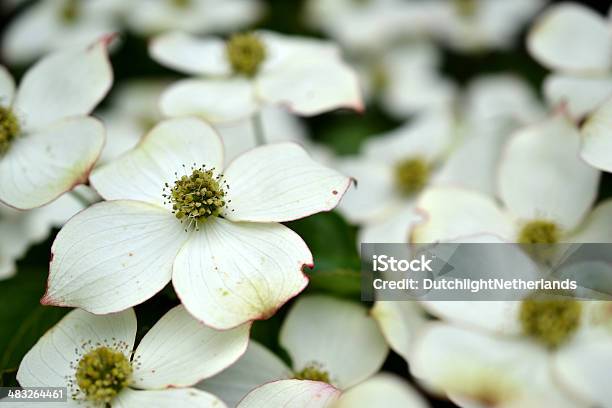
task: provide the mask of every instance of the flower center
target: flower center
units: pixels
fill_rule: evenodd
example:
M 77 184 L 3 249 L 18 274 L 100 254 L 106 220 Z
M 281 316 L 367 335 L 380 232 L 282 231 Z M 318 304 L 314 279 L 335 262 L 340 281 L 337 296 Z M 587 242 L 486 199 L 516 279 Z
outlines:
M 98 403 L 108 403 L 123 389 L 127 387 L 131 383 L 132 369 L 131 363 L 123 353 L 107 347 L 99 347 L 84 355 L 78 364 L 76 372 L 76 381 L 78 386 L 85 395 L 87 400 Z
M 546 299 L 530 298 L 522 301 L 519 316 L 520 322 L 524 333 L 535 338 L 549 348 L 555 348 L 570 339 L 577 329 L 581 318 L 582 306 L 578 301 L 570 299 Z
M 173 212 L 178 220 L 182 221 L 186 220 L 197 223 L 202 222 L 211 217 L 215 217 L 219 215 L 226 204 L 225 197 L 225 193 L 221 179 L 221 175 L 214 176 L 213 169 L 207 169 L 203 166 L 199 168 L 192 168 L 192 172 L 190 176 L 185 175 L 176 180 L 172 189 L 167 183 L 163 196 L 172 203 Z
M 177 8 L 188 8 L 191 4 L 191 0 L 170 0 L 171 4 Z
M 0 106 L 0 156 L 8 151 L 12 142 L 20 135 L 20 127 L 18 119 L 15 115 L 10 109 Z
M 304 367 L 301 371 L 294 373 L 294 379 L 303 380 L 317 381 L 321 382 L 330 383 L 330 377 L 328 372 L 322 369 L 321 365 L 316 363 L 312 363 Z
M 418 157 L 414 158 L 411 158 L 400 161 L 395 167 L 395 182 L 398 189 L 405 195 L 410 195 L 416 193 L 424 187 L 429 179 L 430 171 L 428 163 L 422 158 Z
M 560 231 L 557 225 L 552 222 L 544 220 L 535 220 L 526 224 L 519 233 L 518 241 L 522 244 L 554 244 L 560 242 Z
M 226 53 L 230 63 L 235 73 L 247 76 L 252 77 L 256 74 L 261 64 L 266 57 L 266 50 L 264 44 L 255 33 L 246 33 L 242 34 L 233 34 L 226 43 Z
M 478 8 L 477 0 L 454 0 L 453 3 L 456 11 L 461 17 L 468 18 L 474 17 L 476 15 Z
M 371 75 L 372 87 L 375 92 L 381 92 L 387 88 L 389 84 L 389 78 L 388 73 L 383 64 L 377 64 L 374 68 Z
M 62 21 L 67 24 L 71 24 L 75 22 L 78 18 L 81 11 L 79 2 L 82 0 L 65 0 L 62 6 L 59 11 L 59 16 Z

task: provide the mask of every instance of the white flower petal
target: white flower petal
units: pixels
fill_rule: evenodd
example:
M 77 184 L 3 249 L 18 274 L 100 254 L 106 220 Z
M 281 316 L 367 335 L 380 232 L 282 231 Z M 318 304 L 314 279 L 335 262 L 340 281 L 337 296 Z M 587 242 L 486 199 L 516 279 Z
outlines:
M 516 339 L 484 335 L 474 330 L 469 330 L 438 323 L 430 324 L 416 344 L 410 367 L 412 374 L 429 388 L 447 394 L 461 405 L 479 407 L 483 401 L 494 401 L 501 406 L 505 403 L 509 403 L 526 395 L 550 395 L 561 401 L 566 398 L 555 385 L 551 373 L 548 353 L 533 343 Z
M 164 114 L 171 117 L 191 115 L 201 117 L 211 123 L 221 123 L 235 121 L 248 118 L 256 112 L 259 105 L 252 82 L 243 78 L 234 78 L 232 79 L 190 79 L 178 81 L 167 89 L 162 95 L 160 102 L 161 109 Z
M 606 71 L 612 67 L 612 34 L 608 23 L 603 16 L 589 8 L 580 4 L 566 3 L 549 8 L 539 19 L 533 27 L 528 37 L 528 45 L 531 55 L 550 68 L 571 71 L 594 72 Z
M 468 128 L 469 136 L 459 144 L 455 146 L 433 178 L 432 182 L 437 184 L 454 185 L 483 192 L 492 196 L 497 192 L 497 171 L 504 147 L 510 135 L 509 123 L 499 117 L 478 121 L 473 128 Z M 493 115 L 493 110 L 489 113 Z
M 453 140 L 455 123 L 452 113 L 445 109 L 435 109 L 419 115 L 407 124 L 380 137 L 372 138 L 365 143 L 364 151 L 367 156 L 385 163 L 393 164 L 398 161 L 411 158 L 421 158 L 430 163 L 440 159 L 450 146 Z
M 80 307 L 91 312 L 100 314 L 119 311 L 147 300 L 160 290 L 170 281 L 172 264 L 179 249 L 188 237 L 183 225 L 168 211 L 146 203 L 134 201 L 111 201 L 96 204 L 72 218 L 58 234 L 53 245 L 47 291 L 41 303 L 51 305 Z
M 107 345 L 111 348 L 113 344 L 122 343 L 121 350 L 128 358 L 134 344 L 137 327 L 136 317 L 133 309 L 128 309 L 119 313 L 100 316 L 93 315 L 82 310 L 76 309 L 67 314 L 59 323 L 44 334 L 22 360 L 17 375 L 17 379 L 22 387 L 66 387 L 74 375 L 74 364 L 78 363 L 79 359 L 97 344 Z
M 453 240 L 485 233 L 495 234 L 501 238 L 511 239 L 514 234 L 514 225 L 511 218 L 501 210 L 491 198 L 478 192 L 465 189 L 446 187 L 435 187 L 427 190 L 422 194 L 417 204 L 417 208 L 421 211 L 427 220 L 413 229 L 412 242 L 422 243 Z
M 173 388 L 190 386 L 203 379 L 218 373 L 236 361 L 246 351 L 249 335 L 250 325 L 246 324 L 231 330 L 223 331 L 218 331 L 203 325 L 185 311 L 183 306 L 179 305 L 168 312 L 152 327 L 139 344 L 134 354 L 134 358 L 139 362 L 134 371 L 134 385 L 138 388 L 147 389 Z
M 239 403 L 238 408 L 261 408 L 284 407 L 317 408 L 329 408 L 339 397 L 340 391 L 326 383 L 315 381 L 289 380 L 283 380 L 265 384 L 257 388 L 250 393 Z
M 549 105 L 554 107 L 561 105 L 565 106 L 572 117 L 580 119 L 606 101 L 612 94 L 612 76 L 607 75 L 603 76 L 584 77 L 565 75 L 553 75 L 548 76 L 545 81 L 543 87 L 544 94 Z
M 215 37 L 199 38 L 183 32 L 174 31 L 156 37 L 150 44 L 149 51 L 153 59 L 166 66 L 188 74 L 199 75 L 227 75 L 231 74 L 231 68 L 227 59 L 225 43 L 222 39 Z
M 173 283 L 178 296 L 189 312 L 207 325 L 220 329 L 228 329 L 252 320 L 268 318 L 288 300 L 303 290 L 308 281 L 302 272 L 302 266 L 307 265 L 312 266 L 312 256 L 308 248 L 298 235 L 281 224 L 232 223 L 224 219 L 208 219 L 191 238 L 179 253 L 174 264 Z
M 11 105 L 12 103 L 15 91 L 15 84 L 14 80 L 12 76 L 9 72 L 4 66 L 0 65 L 0 106 L 7 107 Z
M 609 199 L 598 204 L 589 214 L 579 228 L 570 235 L 567 240 L 568 242 L 577 243 L 607 243 L 612 242 L 612 200 Z
M 394 177 L 391 166 L 384 162 L 357 157 L 340 160 L 336 165 L 339 171 L 355 180 L 355 185 L 348 189 L 338 206 L 338 210 L 352 223 L 372 222 L 388 214 L 402 198 L 398 193 L 394 181 Z
M 112 408 L 139 408 L 144 407 L 167 408 L 226 408 L 225 404 L 215 396 L 206 392 L 192 388 L 157 390 L 134 390 L 129 388 L 122 391 L 112 402 Z
M 404 301 L 400 302 L 394 301 L 376 301 L 371 311 L 371 315 L 377 322 L 387 342 L 394 351 L 404 358 L 408 363 L 415 339 L 418 334 L 427 320 L 424 311 L 417 302 Z
M 593 166 L 608 172 L 612 172 L 612 157 L 610 153 L 612 150 L 612 99 L 609 99 L 587 119 L 583 125 L 581 130 L 583 138 L 582 141 L 582 150 L 581 155 L 583 159 Z
M 210 392 L 218 396 L 231 407 L 235 407 L 249 392 L 262 384 L 283 379 L 289 379 L 292 375 L 291 370 L 286 366 L 282 360 L 266 348 L 253 340 L 250 340 L 246 353 L 234 364 L 217 375 L 206 380 L 196 385 L 197 388 Z
M 462 326 L 479 330 L 507 334 L 515 334 L 520 333 L 520 327 L 518 319 L 518 308 L 521 302 L 509 301 L 424 301 L 420 303 L 429 313 L 445 321 Z M 513 276 L 514 268 L 504 276 Z M 509 268 L 514 265 L 510 264 Z
M 608 407 L 612 398 L 612 390 L 609 385 L 610 371 L 612 364 L 612 344 L 608 336 L 598 340 L 581 341 L 572 343 L 566 347 L 561 348 L 558 353 L 554 353 L 553 366 L 554 370 L 560 381 L 570 390 L 594 406 Z
M 27 134 L 15 140 L 6 154 L 0 158 L 0 200 L 9 205 L 17 208 L 28 209 L 46 204 L 77 185 L 86 182 L 88 174 L 99 156 L 104 144 L 104 129 L 101 123 L 95 119 L 87 117 L 77 117 L 62 120 L 47 128 L 32 134 Z
M 18 115 L 23 117 L 23 128 L 27 131 L 38 129 L 57 120 L 71 116 L 89 114 L 106 94 L 109 90 L 113 81 L 113 75 L 107 52 L 107 46 L 112 37 L 106 37 L 88 48 L 54 53 L 41 60 L 26 73 L 17 91 L 15 102 L 15 109 Z
M 596 197 L 600 173 L 586 164 L 579 156 L 580 148 L 580 135 L 571 121 L 563 113 L 559 113 L 544 122 L 519 130 L 508 143 L 499 170 L 499 196 L 514 215 L 528 221 L 538 219 L 545 219 L 555 222 L 562 228 L 570 230 L 577 226 L 591 206 Z
M 379 374 L 350 389 L 341 395 L 337 403 L 333 405 L 333 408 L 363 408 L 382 407 L 425 408 L 429 406 L 421 395 L 404 380 L 396 376 L 387 374 Z
M 395 209 L 381 218 L 364 223 L 361 227 L 358 233 L 358 243 L 409 243 L 413 227 L 424 220 L 421 215 L 416 209 L 413 202 L 409 202 Z
M 177 178 L 188 173 L 194 165 L 198 167 L 204 165 L 208 168 L 215 168 L 217 172 L 221 171 L 223 164 L 223 147 L 218 136 L 212 127 L 201 120 L 194 118 L 179 118 L 163 121 L 150 131 L 136 148 L 118 159 L 93 171 L 90 179 L 93 186 L 106 200 L 123 199 L 137 200 L 163 206 L 165 200 L 163 196 L 165 183 L 172 187 Z
M 259 98 L 266 102 L 274 104 L 280 104 L 297 114 L 305 116 L 311 116 L 340 108 L 347 108 L 359 111 L 364 109 L 357 75 L 349 66 L 339 61 L 335 61 L 328 58 L 307 59 L 303 57 L 290 60 L 272 70 L 260 73 L 256 79 L 256 91 Z
M 283 222 L 298 219 L 323 211 L 328 211 L 336 207 L 351 183 L 350 178 L 314 161 L 302 147 L 293 143 L 277 143 L 256 148 L 239 157 L 230 164 L 223 175 L 228 184 L 227 199 L 231 201 L 225 209 L 223 216 L 232 221 L 274 222 Z
M 359 304 L 324 296 L 310 296 L 300 298 L 294 305 L 285 320 L 280 333 L 280 343 L 287 351 L 292 359 L 294 371 L 298 372 L 314 364 L 328 373 L 332 384 L 343 390 L 364 380 L 378 371 L 382 365 L 388 352 L 388 347 L 375 321 L 368 314 L 368 310 Z

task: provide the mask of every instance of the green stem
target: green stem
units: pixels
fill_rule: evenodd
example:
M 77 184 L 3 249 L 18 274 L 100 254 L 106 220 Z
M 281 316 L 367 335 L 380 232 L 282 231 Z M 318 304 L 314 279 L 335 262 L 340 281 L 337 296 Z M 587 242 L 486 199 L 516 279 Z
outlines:
M 261 112 L 257 112 L 257 113 L 253 115 L 252 120 L 255 137 L 256 141 L 256 145 L 259 146 L 263 145 L 266 143 Z
M 83 195 L 75 190 L 72 190 L 68 193 L 70 194 L 78 201 L 86 207 L 88 207 L 93 203 L 89 200 Z

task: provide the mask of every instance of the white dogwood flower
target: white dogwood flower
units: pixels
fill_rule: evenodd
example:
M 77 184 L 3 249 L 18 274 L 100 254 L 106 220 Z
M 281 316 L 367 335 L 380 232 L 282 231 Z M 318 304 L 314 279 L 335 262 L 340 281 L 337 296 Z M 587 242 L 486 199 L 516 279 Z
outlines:
M 531 30 L 528 39 L 528 45 L 531 55 L 541 63 L 554 71 L 546 80 L 543 91 L 551 105 L 566 104 L 568 110 L 576 119 L 587 118 L 582 130 L 583 138 L 582 157 L 593 166 L 612 173 L 612 161 L 608 153 L 612 147 L 610 132 L 609 114 L 612 108 L 612 33 L 609 28 L 610 24 L 610 17 L 601 16 L 596 12 L 578 3 L 563 3 L 549 8 L 538 20 Z
M 0 66 L 0 201 L 15 208 L 28 209 L 44 205 L 86 180 L 89 172 L 101 152 L 104 142 L 104 129 L 101 123 L 88 115 L 108 91 L 112 83 L 112 71 L 108 60 L 106 47 L 111 38 L 106 38 L 85 49 L 75 49 L 53 53 L 40 61 L 26 72 L 17 91 L 10 74 Z
M 252 33 L 235 34 L 226 41 L 216 37 L 197 38 L 181 32 L 170 32 L 154 39 L 150 47 L 151 56 L 161 64 L 185 73 L 203 77 L 178 81 L 164 93 L 161 102 L 162 112 L 169 116 L 198 115 L 213 124 L 248 118 L 267 105 L 280 105 L 299 115 L 310 116 L 338 108 L 363 109 L 357 78 L 353 70 L 342 61 L 339 49 L 333 44 L 319 40 L 287 36 L 271 32 L 260 31 Z
M 418 393 L 415 389 L 402 379 L 396 376 L 382 373 L 374 376 L 367 380 L 343 392 L 324 382 L 304 380 L 283 380 L 265 384 L 257 388 L 247 395 L 239 404 L 237 408 L 258 408 L 287 406 L 309 408 L 361 408 L 384 407 L 426 408 L 428 404 Z
M 171 281 L 180 299 L 190 313 L 210 326 L 224 329 L 234 327 L 250 320 L 268 318 L 289 299 L 303 290 L 308 281 L 302 270 L 303 265 L 313 265 L 312 254 L 299 236 L 280 223 L 333 209 L 350 185 L 350 179 L 313 161 L 303 149 L 292 143 L 271 144 L 246 152 L 225 168 L 222 143 L 210 125 L 196 118 L 179 118 L 160 122 L 136 148 L 115 161 L 94 170 L 90 178 L 92 186 L 107 201 L 94 205 L 70 220 L 59 233 L 53 246 L 48 288 L 42 303 L 65 306 L 77 306 L 98 314 L 115 312 L 140 303 L 151 297 Z
M 424 328 L 412 350 L 410 367 L 413 375 L 431 389 L 445 393 L 461 406 L 499 406 L 510 405 L 518 400 L 544 400 L 557 407 L 605 406 L 611 399 L 610 389 L 604 379 L 609 377 L 612 359 L 611 302 L 585 301 L 563 298 L 538 298 L 536 294 L 521 301 L 502 302 L 434 302 L 435 307 L 429 308 L 429 312 L 449 323 L 433 323 Z
M 499 0 L 435 0 L 430 6 L 433 16 L 432 31 L 450 46 L 461 51 L 473 52 L 485 49 L 506 49 L 513 46 L 524 25 L 544 6 L 544 0 L 515 0 L 511 1 Z
M 562 242 L 609 242 L 612 237 L 607 227 L 612 207 L 609 201 L 600 204 L 592 211 L 601 174 L 579 158 L 580 136 L 575 126 L 562 111 L 542 122 L 523 128 L 516 132 L 505 147 L 498 175 L 498 192 L 503 208 L 488 195 L 462 188 L 445 186 L 431 188 L 421 196 L 418 205 L 427 220 L 414 229 L 412 238 L 416 242 L 429 242 L 453 240 L 480 234 L 493 234 L 509 242 L 552 244 Z
M 379 51 L 399 40 L 408 37 L 421 36 L 430 29 L 434 15 L 428 2 L 409 2 L 401 0 L 369 0 L 365 1 L 343 0 L 309 0 L 306 4 L 306 14 L 309 25 L 321 30 L 331 38 L 338 42 L 345 48 L 356 53 L 365 52 Z
M 217 331 L 201 324 L 186 312 L 182 306 L 177 306 L 164 315 L 146 334 L 136 347 L 137 320 L 133 309 L 128 309 L 119 313 L 97 316 L 79 309 L 73 310 L 43 336 L 25 356 L 20 365 L 16 378 L 22 387 L 67 387 L 68 401 L 62 406 L 71 407 L 95 406 L 128 407 L 154 406 L 159 407 L 185 406 L 190 407 L 224 407 L 223 402 L 213 395 L 191 387 L 200 380 L 214 375 L 231 364 L 242 355 L 247 347 L 250 325 L 246 324 L 227 331 Z
M 280 344 L 288 352 L 292 362 L 291 368 L 263 346 L 252 342 L 244 356 L 233 365 L 218 375 L 198 384 L 198 388 L 208 391 L 218 396 L 233 408 L 252 390 L 268 382 L 291 379 L 318 381 L 342 390 L 347 389 L 369 378 L 379 370 L 388 352 L 388 348 L 375 322 L 362 305 L 321 295 L 315 295 L 300 298 L 291 309 L 280 331 Z
M 225 0 L 221 2 L 214 0 L 130 0 L 126 17 L 129 28 L 141 35 L 148 36 L 171 30 L 179 30 L 194 33 L 230 32 L 244 27 L 253 23 L 260 18 L 263 12 L 263 4 L 258 0 Z
M 2 46 L 3 55 L 10 64 L 26 64 L 47 53 L 71 47 L 84 47 L 102 36 L 111 32 L 120 31 L 119 16 L 127 2 L 120 0 L 48 0 L 35 2 L 15 18 L 9 25 L 4 35 Z

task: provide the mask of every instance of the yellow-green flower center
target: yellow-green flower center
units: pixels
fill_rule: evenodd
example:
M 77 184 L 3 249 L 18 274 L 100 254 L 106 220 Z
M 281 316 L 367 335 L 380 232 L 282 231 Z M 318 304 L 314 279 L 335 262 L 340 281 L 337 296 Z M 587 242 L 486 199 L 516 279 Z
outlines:
M 467 18 L 474 17 L 478 11 L 478 7 L 477 0 L 453 0 L 453 4 L 458 14 L 462 17 Z
M 372 72 L 371 77 L 373 91 L 379 93 L 386 89 L 389 84 L 389 78 L 388 73 L 384 65 L 379 63 L 375 65 Z
M 59 11 L 59 16 L 62 21 L 67 24 L 71 24 L 75 22 L 79 17 L 81 13 L 81 5 L 79 4 L 81 0 L 65 0 L 62 6 Z
M 533 220 L 524 225 L 519 234 L 518 241 L 522 244 L 554 244 L 560 242 L 560 229 L 555 223 L 545 220 Z
M 171 4 L 176 7 L 179 8 L 188 8 L 191 4 L 191 0 L 170 0 Z
M 405 195 L 411 195 L 421 190 L 426 184 L 430 175 L 430 170 L 428 162 L 421 157 L 416 157 L 403 160 L 396 164 L 395 169 L 395 183 L 397 188 Z
M 221 175 L 214 175 L 213 169 L 207 169 L 203 166 L 199 168 L 193 168 L 191 175 L 185 175 L 176 180 L 172 188 L 166 185 L 167 192 L 162 195 L 171 202 L 173 211 L 177 219 L 182 221 L 186 220 L 197 223 L 202 222 L 211 217 L 215 217 L 219 215 L 226 204 L 225 197 L 225 193 L 221 179 Z
M 263 43 L 255 33 L 245 33 L 232 35 L 226 43 L 226 53 L 231 66 L 236 74 L 244 75 L 248 77 L 252 77 L 257 74 L 259 67 L 266 57 L 266 50 Z
M 20 136 L 20 125 L 18 120 L 14 113 L 10 109 L 0 106 L 0 156 L 7 152 L 9 150 L 10 146 L 15 139 Z
M 98 403 L 108 403 L 123 389 L 130 385 L 132 376 L 132 367 L 130 362 L 126 356 L 121 352 L 107 347 L 99 347 L 84 355 L 78 364 L 76 372 L 76 383 L 85 396 L 87 400 Z
M 294 373 L 294 379 L 303 380 L 318 381 L 328 383 L 330 383 L 330 377 L 328 372 L 322 369 L 320 365 L 315 363 L 312 363 L 305 367 L 301 371 Z
M 522 301 L 519 317 L 522 328 L 524 333 L 534 338 L 549 348 L 555 348 L 568 341 L 578 328 L 580 323 L 582 312 L 582 306 L 578 301 L 571 299 L 550 299 L 530 298 Z

